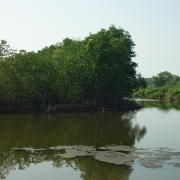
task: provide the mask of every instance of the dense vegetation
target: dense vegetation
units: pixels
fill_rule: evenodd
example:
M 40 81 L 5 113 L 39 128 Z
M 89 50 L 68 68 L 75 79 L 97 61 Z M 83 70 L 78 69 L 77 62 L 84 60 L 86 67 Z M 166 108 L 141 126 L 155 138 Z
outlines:
M 135 97 L 147 98 L 156 99 L 163 100 L 161 99 L 172 100 L 180 100 L 180 77 L 176 75 L 171 74 L 170 72 L 165 71 L 160 73 L 155 76 L 152 77 L 152 81 L 153 85 L 146 88 L 141 88 L 137 91 L 134 94 Z
M 139 74 L 136 73 L 137 64 L 131 60 L 135 56 L 134 47 L 135 45 L 129 33 L 121 28 L 117 28 L 114 26 L 110 26 L 108 30 L 102 29 L 97 34 L 91 34 L 82 40 L 80 40 L 65 38 L 62 42 L 55 45 L 52 45 L 36 52 L 27 52 L 23 49 L 18 53 L 11 49 L 5 40 L 1 40 L 0 51 L 0 107 L 17 106 L 25 106 L 34 109 L 34 108 L 43 110 L 49 106 L 52 106 L 58 104 L 75 104 L 90 105 L 96 109 L 122 109 L 128 104 L 128 100 L 132 93 L 133 89 L 137 89 L 141 86 L 145 87 L 146 85 L 144 78 Z M 132 101 L 128 106 L 132 106 Z

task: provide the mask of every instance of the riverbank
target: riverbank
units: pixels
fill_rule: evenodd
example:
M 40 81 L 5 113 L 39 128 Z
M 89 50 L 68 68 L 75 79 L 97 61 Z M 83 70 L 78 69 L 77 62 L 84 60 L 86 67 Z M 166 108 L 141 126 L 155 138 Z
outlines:
M 138 110 L 142 108 L 140 105 L 133 101 L 125 101 L 116 106 L 117 107 L 110 106 L 112 107 L 103 106 L 92 104 L 65 104 L 49 105 L 43 108 L 31 108 L 23 106 L 1 106 L 0 109 L 0 113 L 44 113 L 63 112 L 79 112 L 98 111 L 129 111 Z
M 133 97 L 140 98 L 153 99 L 160 100 L 164 100 L 168 101 L 166 100 L 175 101 L 180 101 L 180 88 L 174 88 L 158 87 L 154 87 L 150 86 L 146 88 L 141 88 L 137 91 L 133 93 Z

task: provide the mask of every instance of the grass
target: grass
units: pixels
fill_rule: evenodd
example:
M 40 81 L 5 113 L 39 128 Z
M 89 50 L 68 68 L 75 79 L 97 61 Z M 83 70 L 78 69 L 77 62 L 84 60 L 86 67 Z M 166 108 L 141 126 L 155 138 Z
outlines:
M 144 98 L 153 99 L 162 100 L 166 99 L 167 100 L 178 100 L 179 102 L 180 98 L 180 88 L 174 87 L 169 88 L 165 87 L 157 87 L 149 86 L 146 88 L 141 88 L 137 91 L 133 93 L 133 97 Z

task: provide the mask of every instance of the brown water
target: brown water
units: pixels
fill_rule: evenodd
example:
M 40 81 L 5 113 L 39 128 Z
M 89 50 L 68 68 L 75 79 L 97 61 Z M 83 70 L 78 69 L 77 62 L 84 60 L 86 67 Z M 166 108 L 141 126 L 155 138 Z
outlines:
M 132 166 L 116 165 L 106 163 L 97 161 L 90 157 L 82 157 L 69 159 L 57 158 L 55 151 L 35 152 L 13 151 L 9 148 L 20 148 L 27 147 L 48 148 L 52 146 L 69 145 L 84 145 L 103 146 L 112 144 L 121 145 L 126 145 L 139 148 L 154 148 L 165 147 L 180 151 L 180 129 L 180 105 L 160 102 L 138 102 L 147 107 L 137 112 L 115 112 L 75 113 L 43 114 L 10 114 L 0 115 L 0 179 L 16 180 L 26 179 L 30 180 L 34 179 L 41 180 L 53 179 L 94 180 L 150 180 L 170 179 L 175 180 L 180 178 L 180 169 L 168 164 L 164 164 L 162 168 L 155 169 L 143 167 L 136 162 Z

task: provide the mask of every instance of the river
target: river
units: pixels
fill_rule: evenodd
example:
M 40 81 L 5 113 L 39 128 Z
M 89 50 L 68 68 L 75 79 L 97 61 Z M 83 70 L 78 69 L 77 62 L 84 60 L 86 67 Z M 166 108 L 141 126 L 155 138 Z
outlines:
M 0 114 L 0 179 L 15 180 L 19 180 L 23 179 L 30 180 L 47 180 L 51 179 L 76 180 L 159 180 L 176 180 L 180 178 L 180 113 L 180 104 L 167 102 L 138 100 L 138 102 L 145 107 L 141 110 L 132 112 L 112 112 L 64 113 L 42 114 Z M 129 166 L 123 165 L 117 165 L 99 161 L 89 156 L 70 158 L 63 158 L 58 156 L 56 151 L 49 150 L 50 147 L 63 146 L 75 146 L 82 145 L 100 147 L 108 145 L 119 145 L 129 146 L 137 149 L 140 157 L 134 160 L 133 164 Z M 24 150 L 16 151 L 11 148 L 43 148 L 45 151 L 25 151 Z

